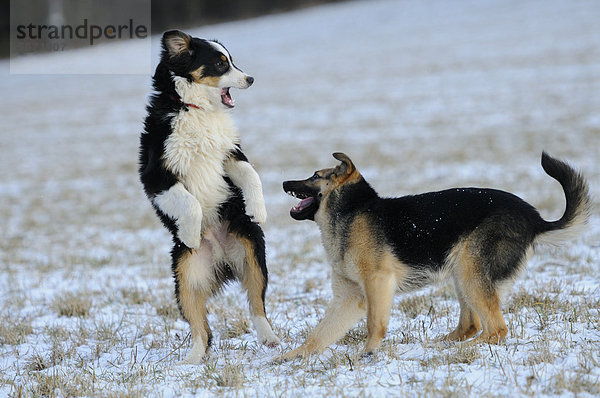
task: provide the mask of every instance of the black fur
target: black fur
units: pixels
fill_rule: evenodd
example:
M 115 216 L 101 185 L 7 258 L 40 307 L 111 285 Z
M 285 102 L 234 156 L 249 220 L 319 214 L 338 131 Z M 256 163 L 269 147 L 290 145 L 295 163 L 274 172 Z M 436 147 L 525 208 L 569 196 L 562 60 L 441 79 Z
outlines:
M 177 264 L 184 255 L 192 250 L 177 238 L 177 225 L 175 220 L 163 213 L 153 201 L 156 196 L 168 190 L 178 182 L 178 177 L 164 167 L 164 153 L 165 141 L 172 132 L 171 127 L 174 116 L 179 112 L 189 111 L 175 90 L 172 74 L 192 80 L 191 72 L 203 66 L 203 76 L 220 76 L 232 67 L 227 61 L 220 69 L 217 65 L 223 61 L 220 53 L 205 40 L 191 37 L 177 31 L 170 31 L 163 34 L 161 59 L 152 78 L 154 93 L 150 96 L 143 132 L 140 137 L 139 158 L 139 174 L 141 183 L 159 218 L 173 236 L 173 247 L 171 251 L 172 269 L 175 282 L 175 293 L 180 310 L 180 287 L 176 272 Z M 226 202 L 222 203 L 219 209 L 220 221 L 228 223 L 228 233 L 251 240 L 264 280 L 264 287 L 262 293 L 264 299 L 268 278 L 265 256 L 265 244 L 263 230 L 247 216 L 243 195 L 239 187 L 235 186 L 228 177 L 222 176 L 230 187 L 231 194 Z M 227 263 L 215 269 L 218 288 L 235 277 L 231 267 Z M 173 37 L 188 41 L 188 49 L 175 55 L 169 50 L 166 40 Z M 228 155 L 239 161 L 249 162 L 238 144 Z
M 567 164 L 543 154 L 542 159 L 543 169 L 562 184 L 567 202 L 565 213 L 557 222 L 545 222 L 536 209 L 513 194 L 493 189 L 473 188 L 458 188 L 396 198 L 381 198 L 359 173 L 347 155 L 334 152 L 334 157 L 342 163 L 336 167 L 317 171 L 314 176 L 302 181 L 285 181 L 283 187 L 286 192 L 301 199 L 289 212 L 297 220 L 314 220 L 321 230 L 322 241 L 332 266 L 334 300 L 330 304 L 324 318 L 301 346 L 284 355 L 284 359 L 316 353 L 334 342 L 334 336 L 341 336 L 363 311 L 367 314 L 367 339 L 363 353 L 368 353 L 380 346 L 387 329 L 394 293 L 398 290 L 407 291 L 424 286 L 437 279 L 452 278 L 460 306 L 460 315 L 457 327 L 441 339 L 449 341 L 467 340 L 481 332 L 473 341 L 497 344 L 506 337 L 508 330 L 501 311 L 501 294 L 524 267 L 538 235 L 583 224 L 589 219 L 590 199 L 585 179 Z M 545 241 L 554 242 L 571 234 L 545 234 Z
M 548 174 L 559 181 L 564 190 L 567 203 L 565 212 L 559 221 L 545 222 L 534 207 L 511 193 L 495 189 L 475 188 L 457 188 L 396 198 L 381 198 L 362 176 L 356 181 L 343 185 L 329 194 L 326 212 L 332 231 L 338 231 L 341 251 L 346 252 L 352 222 L 358 215 L 367 216 L 376 240 L 391 247 L 396 257 L 405 264 L 415 269 L 438 271 L 445 265 L 449 254 L 458 241 L 477 230 L 479 249 L 482 258 L 490 259 L 495 265 L 484 270 L 490 281 L 500 281 L 514 276 L 518 270 L 516 266 L 524 258 L 527 249 L 539 234 L 568 227 L 579 213 L 589 210 L 589 197 L 585 179 L 568 165 L 543 153 L 542 166 Z M 285 191 L 298 197 L 317 196 L 313 178 L 302 181 L 286 181 L 283 186 Z M 293 218 L 313 220 L 319 207 L 317 199 L 310 213 Z

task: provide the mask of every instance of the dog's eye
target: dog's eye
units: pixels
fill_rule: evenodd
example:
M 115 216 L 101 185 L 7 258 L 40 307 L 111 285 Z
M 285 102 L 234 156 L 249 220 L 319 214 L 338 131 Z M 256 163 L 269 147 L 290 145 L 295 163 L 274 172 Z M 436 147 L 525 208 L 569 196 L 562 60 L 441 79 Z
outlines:
M 227 61 L 224 61 L 220 60 L 215 63 L 215 67 L 217 70 L 217 71 L 221 73 L 226 71 L 229 67 Z
M 321 178 L 316 172 L 314 175 L 309 178 L 309 181 L 313 182 L 320 178 Z

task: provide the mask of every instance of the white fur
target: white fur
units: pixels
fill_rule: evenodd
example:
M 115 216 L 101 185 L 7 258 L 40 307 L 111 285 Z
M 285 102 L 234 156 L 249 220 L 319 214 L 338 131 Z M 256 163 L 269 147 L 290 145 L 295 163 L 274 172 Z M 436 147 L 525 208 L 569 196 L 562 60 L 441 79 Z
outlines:
M 203 244 L 207 244 L 210 245 L 214 265 L 218 266 L 223 263 L 226 263 L 233 267 L 233 271 L 238 277 L 242 275 L 245 263 L 246 253 L 243 245 L 237 239 L 227 232 L 227 224 L 222 224 L 213 228 L 207 228 L 204 232 L 203 238 L 204 238 Z
M 244 161 L 237 161 L 231 158 L 225 165 L 225 171 L 235 185 L 239 187 L 243 192 L 246 200 L 247 212 L 256 222 L 261 224 L 266 222 L 267 216 L 261 181 L 257 173 L 249 163 Z
M 279 339 L 273 332 L 270 325 L 265 317 L 259 316 L 252 316 L 252 321 L 255 331 L 256 329 L 258 339 L 260 343 L 272 346 L 278 345 L 280 341 Z
M 205 240 L 204 240 L 199 248 L 194 251 L 193 255 L 188 258 L 188 266 L 184 268 L 187 275 L 186 276 L 185 280 L 187 280 L 191 288 L 202 291 L 210 291 L 215 281 L 214 263 L 213 248 L 211 243 Z
M 202 363 L 202 359 L 206 352 L 206 347 L 200 336 L 197 336 L 192 343 L 192 348 L 188 354 L 186 355 L 185 359 L 179 362 L 178 365 L 184 365 L 189 364 L 194 365 L 198 365 Z
M 227 50 L 220 44 L 216 42 L 210 41 L 209 42 L 215 49 L 223 54 L 227 58 L 230 68 L 226 73 L 222 75 L 219 81 L 218 87 L 224 88 L 227 87 L 233 87 L 237 88 L 242 89 L 248 88 L 250 84 L 248 83 L 247 78 L 249 76 L 234 66 L 231 56 Z
M 229 63 L 232 64 L 232 61 L 231 56 L 229 52 L 224 46 L 217 42 L 213 41 L 208 41 L 211 46 L 221 53 L 226 56 Z
M 245 251 L 243 245 L 236 239 L 227 233 L 226 227 L 222 224 L 216 227 L 205 228 L 202 234 L 202 239 L 198 249 L 194 249 L 192 256 L 189 257 L 187 266 L 184 268 L 186 273 L 185 278 L 192 289 L 204 291 L 211 291 L 215 285 L 216 268 L 219 268 L 222 264 L 227 263 L 232 266 L 234 271 L 237 275 L 241 275 L 244 264 L 245 256 Z
M 166 168 L 175 174 L 192 196 L 196 198 L 203 211 L 203 227 L 213 225 L 218 222 L 218 208 L 230 195 L 229 187 L 223 178 L 225 174 L 224 161 L 239 142 L 239 137 L 231 116 L 221 105 L 219 90 L 208 86 L 189 82 L 185 79 L 174 77 L 176 90 L 184 102 L 192 103 L 203 109 L 198 109 L 190 107 L 188 111 L 181 111 L 172 121 L 172 132 L 165 141 L 165 150 L 164 159 Z
M 168 190 L 154 197 L 153 202 L 163 213 L 175 220 L 178 228 L 178 238 L 187 246 L 191 248 L 196 248 L 200 247 L 203 215 L 202 207 L 196 198 L 189 193 L 181 183 L 177 183 Z
M 562 229 L 546 232 L 536 237 L 536 243 L 558 246 L 565 242 L 574 240 L 580 237 L 584 233 L 588 226 L 591 205 L 589 203 L 585 203 L 582 209 L 579 210 L 572 221 Z

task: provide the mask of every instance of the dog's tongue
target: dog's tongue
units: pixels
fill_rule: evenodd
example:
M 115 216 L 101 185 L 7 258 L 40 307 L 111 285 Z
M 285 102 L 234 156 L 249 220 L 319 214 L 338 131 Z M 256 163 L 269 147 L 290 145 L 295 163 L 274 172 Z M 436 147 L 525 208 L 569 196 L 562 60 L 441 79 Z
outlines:
M 302 200 L 301 201 L 298 205 L 294 206 L 291 210 L 291 212 L 295 212 L 294 213 L 302 211 L 303 209 L 307 207 L 313 202 L 315 198 L 313 197 L 309 197 Z
M 234 106 L 234 101 L 229 92 L 229 88 L 223 88 L 221 92 L 222 103 L 228 107 L 231 108 L 235 107 Z

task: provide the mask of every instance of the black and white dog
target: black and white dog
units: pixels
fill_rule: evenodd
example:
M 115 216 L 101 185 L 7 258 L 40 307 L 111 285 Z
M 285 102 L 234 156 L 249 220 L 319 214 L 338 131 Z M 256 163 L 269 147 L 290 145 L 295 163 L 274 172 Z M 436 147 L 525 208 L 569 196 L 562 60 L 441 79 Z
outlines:
M 238 279 L 247 292 L 253 324 L 262 343 L 273 346 L 280 343 L 265 316 L 264 299 L 268 280 L 265 256 L 264 234 L 258 224 L 264 223 L 267 217 L 260 178 L 240 149 L 240 139 L 229 111 L 234 105 L 229 88 L 247 89 L 255 80 L 235 66 L 229 53 L 222 44 L 190 36 L 180 31 L 169 31 L 162 36 L 162 54 L 153 79 L 154 94 L 150 98 L 145 126 L 140 141 L 139 174 L 146 193 L 161 220 L 173 235 L 172 264 L 176 297 L 181 313 L 190 324 L 193 347 L 183 363 L 199 363 L 211 343 L 212 336 L 207 320 L 206 301 L 228 281 Z

